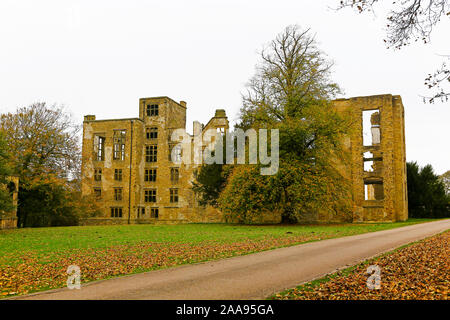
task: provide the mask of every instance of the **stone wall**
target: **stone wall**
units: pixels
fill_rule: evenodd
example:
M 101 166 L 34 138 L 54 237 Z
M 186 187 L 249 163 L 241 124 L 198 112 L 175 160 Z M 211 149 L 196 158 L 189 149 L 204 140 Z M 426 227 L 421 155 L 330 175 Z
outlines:
M 171 138 L 173 130 L 186 128 L 186 101 L 177 102 L 167 97 L 141 98 L 139 102 L 139 118 L 110 120 L 98 120 L 92 115 L 86 116 L 83 127 L 82 182 L 82 194 L 88 196 L 101 189 L 101 196 L 96 200 L 103 213 L 100 217 L 83 220 L 82 224 L 163 223 L 208 222 L 224 222 L 222 214 L 216 208 L 199 206 L 191 187 L 199 164 L 176 164 L 169 160 L 170 150 L 174 143 Z M 353 124 L 345 141 L 351 158 L 349 162 L 337 164 L 346 175 L 352 185 L 353 203 L 353 214 L 332 214 L 328 212 L 315 212 L 305 215 L 304 222 L 385 222 L 404 221 L 408 218 L 407 205 L 405 141 L 404 126 L 404 110 L 400 96 L 380 95 L 337 100 L 333 102 L 337 110 L 350 116 Z M 206 125 L 194 122 L 194 136 L 188 135 L 185 142 L 194 151 L 193 146 L 197 135 L 209 129 L 224 131 L 228 128 L 228 120 L 225 111 L 220 108 Z M 118 130 L 124 131 L 125 141 L 124 157 L 114 160 L 114 133 Z M 265 212 L 256 223 L 280 223 L 282 214 Z M 157 146 L 157 162 L 147 162 L 147 146 Z M 104 138 L 104 159 L 98 159 L 97 137 Z M 156 202 L 146 201 L 146 190 L 156 190 Z M 146 181 L 146 170 L 156 170 L 156 181 Z M 122 217 L 111 217 L 111 208 L 121 208 Z M 152 128 L 157 128 L 157 138 L 148 138 L 146 132 Z M 363 138 L 363 122 L 369 123 L 369 133 Z M 98 182 L 94 178 L 96 168 L 102 172 L 102 179 Z M 178 201 L 172 202 L 171 190 L 178 190 Z M 121 170 L 122 176 L 121 182 L 114 179 L 116 170 Z M 178 170 L 178 178 L 175 182 L 171 178 L 173 168 Z M 121 189 L 122 196 L 120 200 L 115 199 L 115 189 Z M 372 145 L 364 145 L 365 138 L 370 138 Z M 154 106 L 159 110 L 157 115 L 151 113 Z M 150 215 L 158 208 L 158 217 Z M 365 117 L 366 111 L 370 113 L 370 117 Z M 193 152 L 190 159 L 194 160 Z
M 8 189 L 11 193 L 13 204 L 16 208 L 11 212 L 1 212 L 0 217 L 0 229 L 9 229 L 17 227 L 17 209 L 18 199 L 19 181 L 19 177 L 8 177 L 8 185 L 0 185 L 0 188 Z

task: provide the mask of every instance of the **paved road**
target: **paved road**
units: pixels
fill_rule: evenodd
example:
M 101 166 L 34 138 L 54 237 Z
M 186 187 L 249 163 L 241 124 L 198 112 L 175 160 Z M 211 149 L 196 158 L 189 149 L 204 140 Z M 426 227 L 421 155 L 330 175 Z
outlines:
M 403 227 L 395 229 L 315 242 L 211 262 L 189 265 L 90 283 L 85 285 L 79 290 L 59 289 L 21 297 L 27 299 L 168 299 L 172 300 L 181 299 L 195 300 L 200 299 L 264 299 L 272 294 L 314 279 L 324 275 L 403 245 L 450 229 L 450 219 Z

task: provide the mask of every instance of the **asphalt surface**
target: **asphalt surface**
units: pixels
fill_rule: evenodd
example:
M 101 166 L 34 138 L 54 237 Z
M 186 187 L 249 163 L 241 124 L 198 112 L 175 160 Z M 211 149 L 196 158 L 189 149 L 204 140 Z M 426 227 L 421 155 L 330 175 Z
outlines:
M 450 219 L 446 219 L 388 230 L 326 240 L 215 261 L 160 270 L 89 283 L 82 285 L 81 289 L 58 289 L 15 298 L 18 299 L 37 299 L 41 300 L 68 299 L 141 299 L 186 300 L 264 299 L 273 294 L 296 286 L 357 263 L 398 247 L 450 229 Z

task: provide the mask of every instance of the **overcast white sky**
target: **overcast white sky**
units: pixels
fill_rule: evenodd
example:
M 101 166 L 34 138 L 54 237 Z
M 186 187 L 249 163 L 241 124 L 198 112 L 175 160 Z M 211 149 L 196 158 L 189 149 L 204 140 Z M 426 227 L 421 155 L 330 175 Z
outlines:
M 416 44 L 401 51 L 387 50 L 384 45 L 385 10 L 379 7 L 375 15 L 369 14 L 360 15 L 350 10 L 336 12 L 328 8 L 337 6 L 340 0 L 279 0 L 275 1 L 199 0 L 182 1 L 108 0 L 70 1 L 64 0 L 1 0 L 0 8 L 0 112 L 14 111 L 17 107 L 40 101 L 66 105 L 81 124 L 84 114 L 96 114 L 98 118 L 137 117 L 139 97 L 168 96 L 177 101 L 184 100 L 188 103 L 188 130 L 192 129 L 192 120 L 207 122 L 217 108 L 225 108 L 231 121 L 236 119 L 245 83 L 253 75 L 258 56 L 257 52 L 289 24 L 298 24 L 315 32 L 322 49 L 335 61 L 334 78 L 345 91 L 344 97 L 390 93 L 401 95 L 405 106 L 407 155 L 407 161 L 415 160 L 421 165 L 431 163 L 439 175 L 450 168 L 449 127 L 450 103 L 430 105 L 424 105 L 419 95 L 428 93 L 423 85 L 423 78 L 441 64 L 438 54 L 448 54 L 450 50 L 448 38 L 450 23 L 447 17 L 433 32 L 431 45 Z

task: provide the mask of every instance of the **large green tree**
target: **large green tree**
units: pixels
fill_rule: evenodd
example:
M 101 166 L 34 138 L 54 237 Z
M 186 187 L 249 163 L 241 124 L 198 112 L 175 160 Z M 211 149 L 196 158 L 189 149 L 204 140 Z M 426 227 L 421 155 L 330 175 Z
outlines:
M 19 108 L 14 112 L 0 115 L 0 129 L 5 135 L 12 158 L 14 169 L 21 179 L 21 185 L 26 187 L 47 182 L 52 183 L 57 179 L 65 179 L 73 175 L 79 166 L 80 156 L 80 147 L 79 126 L 75 124 L 70 114 L 62 107 L 54 105 L 49 107 L 46 103 L 35 103 L 29 106 Z
M 450 217 L 450 196 L 446 193 L 445 186 L 439 176 L 435 174 L 431 165 L 427 165 L 422 168 L 415 162 L 407 162 L 407 176 L 408 204 L 409 216 L 417 218 L 437 218 Z
M 260 165 L 234 165 L 225 185 L 220 178 L 216 179 L 223 188 L 217 201 L 224 214 L 241 222 L 250 222 L 266 210 L 281 211 L 284 222 L 293 222 L 312 212 L 323 210 L 337 214 L 349 213 L 349 182 L 338 168 L 338 163 L 348 158 L 342 145 L 343 137 L 349 126 L 346 118 L 336 112 L 329 101 L 340 91 L 338 85 L 331 80 L 331 71 L 332 63 L 318 47 L 310 30 L 303 30 L 297 26 L 289 26 L 264 48 L 261 53 L 261 60 L 257 67 L 255 75 L 249 81 L 246 92 L 243 96 L 243 102 L 237 127 L 243 129 L 279 129 L 280 165 L 278 172 L 272 176 L 262 176 L 259 170 Z

